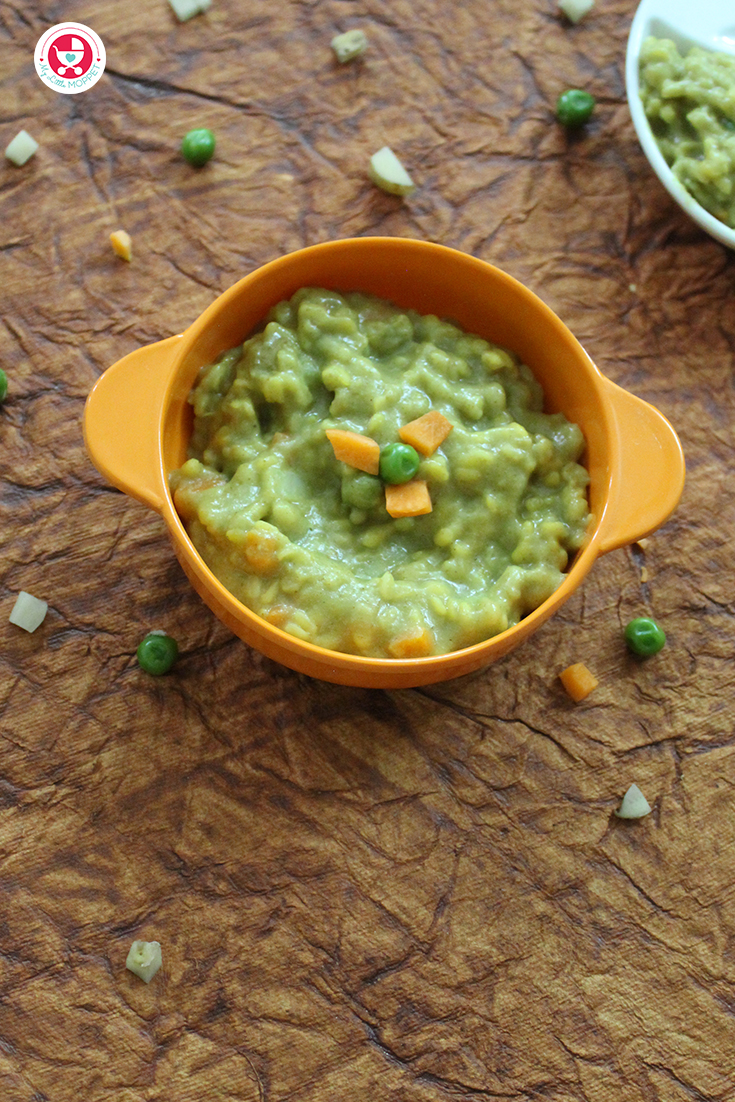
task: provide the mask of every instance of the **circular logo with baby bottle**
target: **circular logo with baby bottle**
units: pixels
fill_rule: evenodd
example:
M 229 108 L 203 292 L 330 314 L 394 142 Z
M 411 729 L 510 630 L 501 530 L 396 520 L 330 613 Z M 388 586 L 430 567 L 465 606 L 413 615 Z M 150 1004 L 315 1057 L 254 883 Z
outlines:
M 106 59 L 105 48 L 99 36 L 84 24 L 67 22 L 55 25 L 45 32 L 38 41 L 34 56 L 36 71 L 43 82 L 55 91 L 65 94 L 74 94 L 88 90 L 98 81 L 104 71 Z

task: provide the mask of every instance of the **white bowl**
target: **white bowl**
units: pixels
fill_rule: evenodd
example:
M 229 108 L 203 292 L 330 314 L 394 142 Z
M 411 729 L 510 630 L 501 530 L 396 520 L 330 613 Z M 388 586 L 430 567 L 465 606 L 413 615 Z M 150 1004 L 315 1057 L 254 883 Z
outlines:
M 697 224 L 715 239 L 735 250 L 735 231 L 704 209 L 685 188 L 668 166 L 657 144 L 644 111 L 639 90 L 639 56 L 643 40 L 649 36 L 672 39 L 680 50 L 686 51 L 691 45 L 700 45 L 708 49 L 735 54 L 735 7 L 725 0 L 642 0 L 633 19 L 626 52 L 626 92 L 633 123 L 642 148 L 651 166 L 670 195 Z

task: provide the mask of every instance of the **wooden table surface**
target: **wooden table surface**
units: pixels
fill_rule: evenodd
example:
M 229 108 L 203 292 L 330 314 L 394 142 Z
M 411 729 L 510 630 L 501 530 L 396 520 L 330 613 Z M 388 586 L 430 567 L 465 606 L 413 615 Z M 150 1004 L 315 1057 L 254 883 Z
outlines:
M 624 53 L 635 0 L 601 0 L 576 28 L 558 15 L 553 0 L 363 0 L 215 0 L 206 14 L 179 25 L 166 2 L 2 0 L 2 147 L 24 126 L 41 146 L 24 168 L 0 165 L 0 360 L 10 384 L 0 416 L 0 902 L 0 1097 L 9 1102 L 337 1102 L 481 1100 L 625 1102 L 735 1099 L 735 775 L 733 685 L 735 258 L 678 210 L 652 174 L 635 138 L 624 95 Z M 434 239 L 492 262 L 533 288 L 572 329 L 605 374 L 655 405 L 675 424 L 688 460 L 687 484 L 677 513 L 649 542 L 601 558 L 579 593 L 526 645 L 484 672 L 420 690 L 366 691 L 312 681 L 265 659 L 231 636 L 188 587 L 158 516 L 106 485 L 85 456 L 80 425 L 86 394 L 106 367 L 136 347 L 181 331 L 224 289 L 260 264 L 306 244 L 369 233 Z M 107 72 L 91 91 L 66 97 L 45 88 L 33 70 L 33 47 L 44 29 L 69 18 L 91 25 L 107 46 Z M 419 186 L 407 202 L 378 192 L 365 175 L 369 155 L 385 143 L 398 152 Z M 160 680 L 143 674 L 133 657 L 140 638 L 152 627 L 170 630 L 183 652 L 173 672 Z M 599 106 L 584 133 L 568 138 L 552 116 L 557 95 L 575 85 L 593 91 Z M 621 629 L 635 615 L 654 615 L 669 636 L 663 653 L 643 663 L 626 655 Z M 160 940 L 165 965 L 148 987 L 124 968 L 132 939 Z M 193 126 L 211 126 L 219 141 L 214 161 L 197 172 L 178 155 L 181 136 Z M 49 601 L 45 624 L 29 635 L 6 621 L 20 589 Z M 585 703 L 573 705 L 557 678 L 571 661 L 586 661 L 601 683 Z M 333 33 L 360 25 L 371 43 L 362 61 L 340 68 L 329 50 Z M 648 819 L 626 824 L 613 814 L 630 782 L 637 782 L 654 807 Z M 121 226 L 134 238 L 133 263 L 114 258 L 107 235 Z

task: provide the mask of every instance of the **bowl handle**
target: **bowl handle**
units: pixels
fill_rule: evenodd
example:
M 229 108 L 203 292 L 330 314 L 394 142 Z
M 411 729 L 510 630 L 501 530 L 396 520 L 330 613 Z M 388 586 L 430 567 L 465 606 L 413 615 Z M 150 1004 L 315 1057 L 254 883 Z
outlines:
M 614 446 L 618 457 L 618 467 L 613 480 L 615 489 L 607 504 L 598 533 L 600 554 L 622 547 L 646 536 L 663 524 L 678 504 L 684 486 L 685 464 L 680 441 L 667 419 L 654 407 L 605 378 L 612 410 L 615 436 Z
M 94 386 L 87 399 L 84 414 L 84 438 L 88 453 L 95 466 L 113 485 L 159 513 L 163 510 L 166 494 L 166 475 L 162 465 L 160 442 L 162 402 L 170 379 L 170 365 L 182 337 L 178 335 L 134 351 L 108 368 Z

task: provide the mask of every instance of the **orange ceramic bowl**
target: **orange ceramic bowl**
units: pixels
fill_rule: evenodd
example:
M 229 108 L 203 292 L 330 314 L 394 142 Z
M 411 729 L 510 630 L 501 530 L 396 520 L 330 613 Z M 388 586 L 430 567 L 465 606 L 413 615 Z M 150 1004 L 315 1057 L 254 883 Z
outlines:
M 264 265 L 228 289 L 183 333 L 133 352 L 106 370 L 88 397 L 84 422 L 86 447 L 96 467 L 114 485 L 160 514 L 167 525 L 176 555 L 196 591 L 217 616 L 248 645 L 293 669 L 327 681 L 364 687 L 403 688 L 450 679 L 488 665 L 526 640 L 572 595 L 600 555 L 645 536 L 661 525 L 677 505 L 683 487 L 684 461 L 678 438 L 665 418 L 651 406 L 603 377 L 569 330 L 539 298 L 513 278 L 479 259 L 437 244 L 398 238 L 359 238 L 331 242 L 300 250 Z M 270 307 L 305 285 L 372 293 L 405 308 L 450 318 L 467 330 L 514 351 L 532 370 L 544 389 L 547 411 L 561 411 L 580 426 L 588 443 L 584 460 L 590 475 L 589 500 L 593 517 L 586 542 L 553 595 L 517 625 L 481 643 L 446 655 L 404 660 L 369 658 L 331 651 L 289 635 L 246 608 L 223 587 L 194 548 L 175 509 L 168 486 L 168 473 L 185 462 L 193 415 L 187 399 L 200 367 L 245 339 L 265 317 Z

